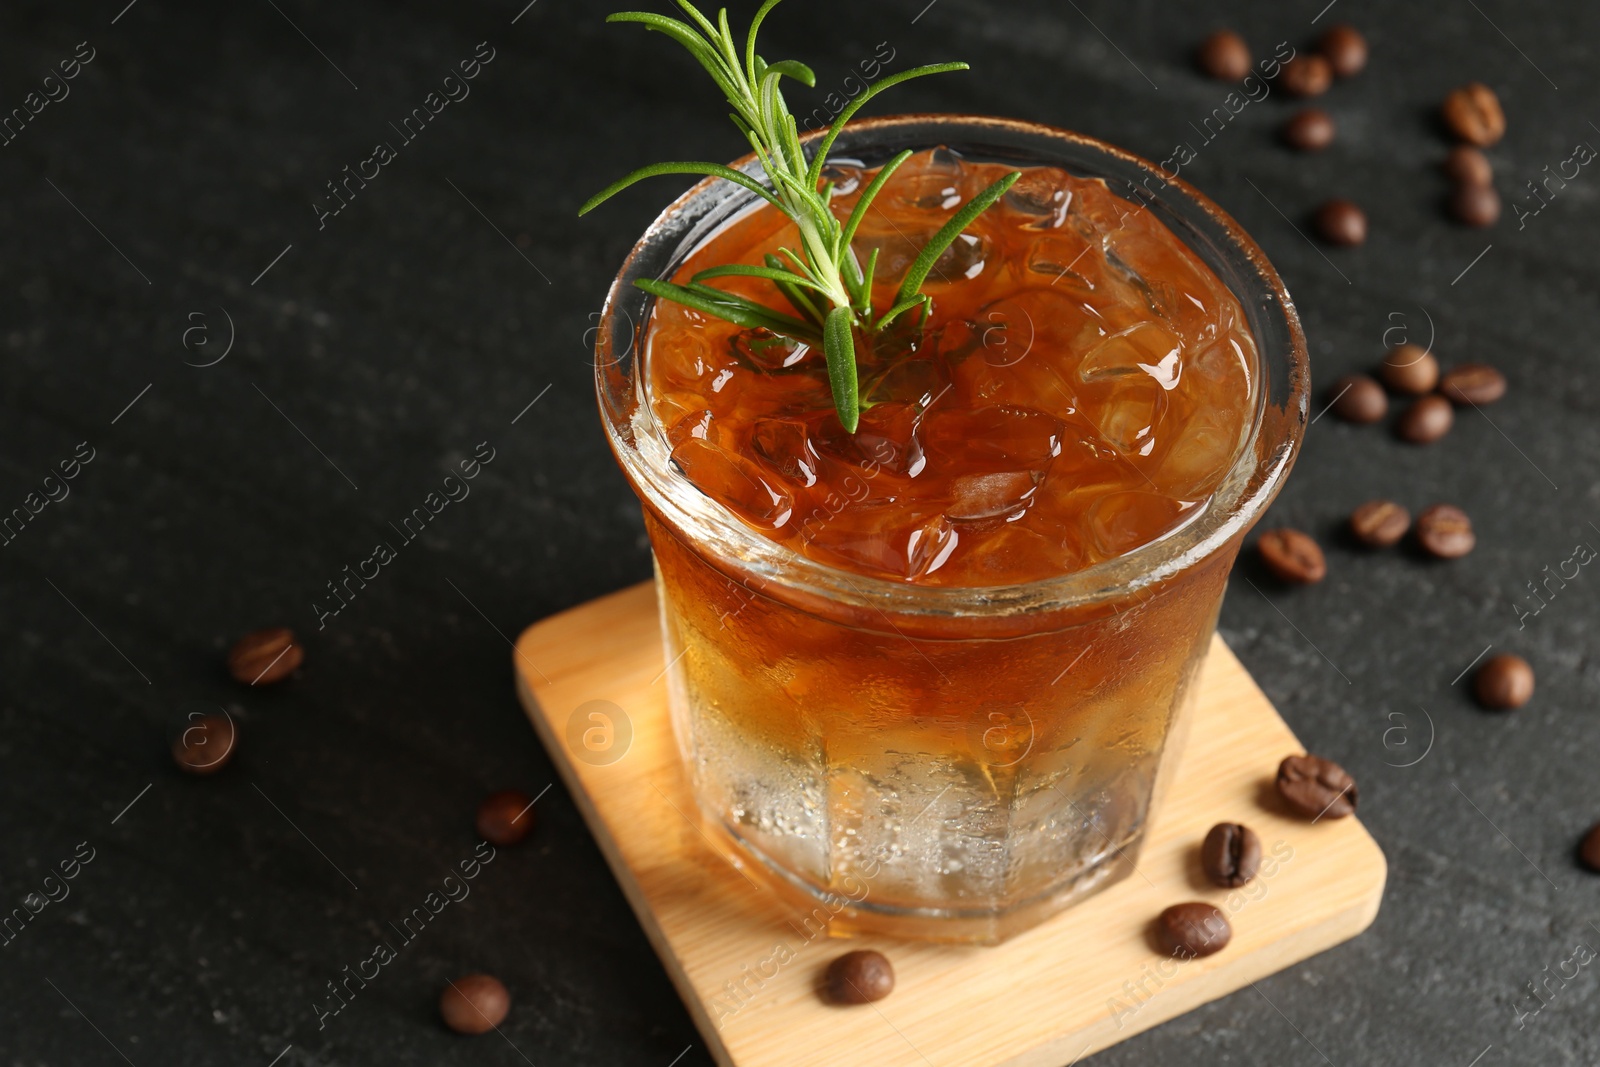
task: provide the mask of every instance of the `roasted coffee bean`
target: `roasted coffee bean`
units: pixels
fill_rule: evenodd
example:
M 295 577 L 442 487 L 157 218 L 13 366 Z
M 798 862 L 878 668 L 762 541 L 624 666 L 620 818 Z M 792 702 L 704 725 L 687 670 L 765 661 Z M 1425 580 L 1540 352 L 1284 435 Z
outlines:
M 1411 525 L 1411 516 L 1407 509 L 1392 501 L 1378 499 L 1367 502 L 1356 509 L 1349 518 L 1349 527 L 1354 537 L 1364 546 L 1376 548 L 1386 548 L 1398 544 L 1404 537 Z
M 1486 156 L 1479 150 L 1467 145 L 1456 145 L 1450 152 L 1445 161 L 1443 168 L 1446 175 L 1452 182 L 1465 185 L 1489 185 L 1492 181 L 1492 168 Z
M 1382 419 L 1388 410 L 1388 399 L 1381 385 L 1374 379 L 1365 375 L 1351 375 L 1337 380 L 1332 388 L 1333 399 L 1331 403 L 1334 414 L 1345 421 L 1362 424 L 1371 423 Z
M 1219 823 L 1212 827 L 1203 842 L 1201 852 L 1202 865 L 1206 875 L 1216 886 L 1227 888 L 1234 888 L 1245 884 L 1255 877 L 1261 862 L 1262 850 L 1259 838 L 1249 827 L 1234 823 Z
M 1332 82 L 1333 68 L 1325 57 L 1313 53 L 1296 55 L 1282 65 L 1279 76 L 1280 85 L 1290 96 L 1305 97 L 1317 96 L 1327 91 Z
M 303 648 L 297 643 L 294 633 L 288 628 L 279 627 L 259 630 L 246 635 L 233 646 L 227 657 L 227 668 L 234 679 L 247 685 L 263 685 L 275 683 L 287 677 L 301 665 L 304 657 Z
M 1491 184 L 1458 184 L 1448 197 L 1449 212 L 1458 222 L 1477 228 L 1483 228 L 1493 225 L 1501 215 L 1501 197 Z
M 1365 67 L 1368 56 L 1368 46 L 1362 34 L 1349 24 L 1340 24 L 1329 28 L 1317 42 L 1317 52 L 1327 59 L 1334 74 L 1342 78 L 1353 76 Z
M 1211 77 L 1221 81 L 1237 82 L 1250 73 L 1252 62 L 1247 44 L 1238 33 L 1227 29 L 1220 29 L 1208 36 L 1202 44 L 1197 55 L 1199 65 L 1202 71 Z
M 1379 366 L 1378 377 L 1393 392 L 1418 396 L 1432 392 L 1439 380 L 1440 372 L 1437 360 L 1429 351 L 1418 345 L 1410 343 L 1403 343 L 1391 349 Z
M 480 837 L 496 846 L 508 846 L 519 842 L 531 832 L 536 821 L 531 798 L 516 790 L 507 790 L 493 793 L 482 802 L 476 814 L 475 826 Z
M 1579 859 L 1589 870 L 1600 873 L 1600 822 L 1589 830 L 1581 841 L 1579 847 Z
M 221 770 L 233 757 L 237 744 L 237 730 L 230 716 L 220 713 L 201 715 L 188 720 L 173 743 L 172 752 L 174 760 L 183 771 L 198 775 L 209 775 Z
M 501 981 L 487 974 L 473 974 L 456 979 L 448 984 L 441 993 L 439 1003 L 440 1014 L 446 1026 L 457 1033 L 472 1035 L 483 1034 L 497 1027 L 507 1016 L 510 1005 L 509 991 Z
M 1414 444 L 1426 444 L 1435 442 L 1447 434 L 1453 426 L 1454 410 L 1449 401 L 1435 393 L 1417 398 L 1402 414 L 1396 424 L 1396 433 L 1401 439 Z
M 1354 779 L 1339 765 L 1317 756 L 1307 755 L 1285 757 L 1278 770 L 1276 785 L 1279 795 L 1296 813 L 1311 819 L 1344 817 L 1353 813 L 1357 807 L 1358 793 Z
M 1480 666 L 1474 678 L 1474 694 L 1481 705 L 1492 710 L 1511 710 L 1525 705 L 1533 694 L 1535 678 L 1530 664 L 1522 657 L 1512 654 L 1501 654 L 1490 658 Z
M 1453 368 L 1442 377 L 1439 388 L 1440 393 L 1453 402 L 1463 405 L 1482 405 L 1492 403 L 1504 396 L 1507 388 L 1506 380 L 1500 372 L 1489 365 L 1478 363 L 1468 363 Z
M 1490 88 L 1480 83 L 1473 82 L 1453 90 L 1445 99 L 1442 106 L 1442 117 L 1450 132 L 1463 141 L 1479 147 L 1488 147 L 1499 141 L 1505 132 L 1506 120 L 1497 96 Z
M 1459 558 L 1470 553 L 1475 545 L 1475 536 L 1470 519 L 1461 509 L 1447 504 L 1436 504 L 1423 511 L 1417 518 L 1414 528 L 1418 542 L 1425 551 L 1436 558 L 1447 559 Z
M 1231 939 L 1232 929 L 1226 917 L 1216 906 L 1203 902 L 1189 902 L 1171 906 L 1162 912 L 1155 922 L 1155 937 L 1162 950 L 1174 958 L 1185 959 L 1208 956 L 1224 949 Z
M 879 952 L 870 950 L 857 950 L 843 954 L 832 961 L 825 971 L 824 983 L 827 999 L 834 1004 L 861 1004 L 882 1000 L 893 991 L 895 980 L 893 968 L 888 958 Z
M 1264 532 L 1257 542 L 1257 547 L 1265 566 L 1281 581 L 1298 584 L 1312 584 L 1320 581 L 1326 576 L 1326 564 L 1324 554 L 1316 542 L 1307 534 L 1291 528 L 1280 528 Z
M 1356 246 L 1365 242 L 1367 234 L 1367 219 L 1361 208 L 1349 200 L 1337 198 L 1326 201 L 1318 210 L 1314 217 L 1315 228 L 1325 241 L 1336 246 Z
M 1319 151 L 1331 144 L 1335 135 L 1335 125 L 1328 113 L 1318 108 L 1307 108 L 1295 113 L 1284 126 L 1282 132 L 1283 139 L 1289 146 L 1302 151 Z

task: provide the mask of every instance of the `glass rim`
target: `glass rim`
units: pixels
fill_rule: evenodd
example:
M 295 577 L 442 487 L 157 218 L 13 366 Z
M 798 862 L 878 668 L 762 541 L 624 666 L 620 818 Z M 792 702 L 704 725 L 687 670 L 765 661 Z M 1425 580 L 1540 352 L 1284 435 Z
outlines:
M 842 158 L 943 145 L 979 158 L 1008 155 L 1076 172 L 1068 151 L 1101 162 L 1127 180 L 1126 189 L 1107 186 L 1143 208 L 1159 208 L 1164 225 L 1174 218 L 1210 245 L 1210 257 L 1181 231 L 1173 233 L 1227 284 L 1244 310 L 1257 346 L 1259 384 L 1253 421 L 1226 474 L 1197 515 L 1172 532 L 1089 567 L 1015 584 L 994 586 L 936 585 L 856 573 L 812 558 L 751 528 L 694 486 L 665 460 L 670 450 L 655 424 L 646 397 L 642 345 L 654 300 L 631 283 L 637 278 L 667 276 L 715 231 L 759 201 L 755 194 L 717 178 L 704 178 L 664 208 L 633 246 L 607 293 L 595 342 L 596 392 L 610 446 L 640 500 L 724 574 L 766 594 L 787 592 L 808 603 L 834 602 L 878 612 L 955 616 L 1055 610 L 1114 600 L 1185 571 L 1213 554 L 1248 529 L 1274 498 L 1300 450 L 1309 404 L 1309 356 L 1299 317 L 1281 278 L 1256 243 L 1230 215 L 1192 186 L 1142 157 L 1088 135 L 1023 120 L 958 114 L 905 114 L 853 121 L 835 143 L 829 156 Z M 730 165 L 761 180 L 765 175 L 753 152 Z M 656 440 L 640 442 L 636 429 L 641 408 Z M 827 132 L 819 129 L 801 138 L 808 145 Z

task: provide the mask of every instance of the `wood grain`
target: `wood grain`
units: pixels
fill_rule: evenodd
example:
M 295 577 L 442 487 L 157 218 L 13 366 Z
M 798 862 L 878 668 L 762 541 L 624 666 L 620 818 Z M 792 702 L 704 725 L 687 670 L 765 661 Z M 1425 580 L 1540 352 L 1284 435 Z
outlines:
M 1306 823 L 1278 806 L 1270 782 L 1281 757 L 1304 750 L 1220 637 L 1204 665 L 1192 725 L 1133 876 L 999 947 L 928 944 L 867 937 L 843 941 L 808 934 L 787 906 L 727 861 L 725 846 L 700 828 L 671 734 L 654 587 L 646 582 L 541 622 L 521 634 L 514 658 L 519 695 L 634 909 L 718 1062 L 731 1067 L 1061 1067 L 1361 933 L 1376 917 L 1387 872 L 1382 852 L 1355 818 Z M 1210 901 L 1231 915 L 1233 942 L 1215 957 L 1181 963 L 1158 955 L 1147 940 L 1150 922 L 1166 905 L 1190 899 Z M 1211 825 L 1224 820 L 1248 822 L 1278 862 L 1245 888 L 1229 891 L 1210 887 L 1199 872 L 1198 845 Z M 898 973 L 895 993 L 879 1004 L 846 1008 L 825 1005 L 814 991 L 823 966 L 846 947 L 876 947 L 890 956 Z M 589 701 L 606 701 L 620 709 L 633 734 L 620 758 L 622 730 L 598 753 L 569 742 L 569 720 Z

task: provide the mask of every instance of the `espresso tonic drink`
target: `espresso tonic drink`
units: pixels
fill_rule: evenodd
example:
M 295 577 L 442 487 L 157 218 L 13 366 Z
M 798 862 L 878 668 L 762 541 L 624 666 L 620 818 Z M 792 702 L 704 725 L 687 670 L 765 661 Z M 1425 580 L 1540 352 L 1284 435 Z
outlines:
M 904 163 L 881 191 L 852 243 L 860 261 L 876 256 L 875 304 L 887 306 L 919 250 L 959 205 L 1014 168 L 1023 176 L 940 257 L 923 288 L 933 305 L 857 342 L 862 415 L 852 434 L 836 414 L 822 347 L 655 300 L 631 336 L 633 405 L 616 444 L 625 468 L 649 466 L 674 499 L 640 488 L 657 563 L 674 725 L 701 813 L 759 870 L 839 934 L 866 928 L 924 937 L 992 941 L 1012 934 L 1128 871 L 1138 847 L 1244 529 L 1293 456 L 1293 442 L 1262 442 L 1264 371 L 1258 332 L 1239 297 L 1136 191 L 1064 166 L 1000 164 L 935 142 Z M 665 276 L 682 283 L 711 265 L 760 264 L 801 242 L 792 221 L 758 201 L 682 234 Z M 835 211 L 846 217 L 876 169 L 838 154 L 826 174 Z M 782 295 L 763 278 L 719 277 L 718 285 L 792 314 Z

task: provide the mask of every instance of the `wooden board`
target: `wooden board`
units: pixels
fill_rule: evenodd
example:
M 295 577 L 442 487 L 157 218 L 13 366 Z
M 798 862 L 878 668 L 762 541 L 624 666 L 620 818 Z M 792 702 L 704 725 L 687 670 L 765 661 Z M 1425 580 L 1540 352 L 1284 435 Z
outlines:
M 518 640 L 514 659 L 519 694 L 642 924 L 718 1062 L 729 1067 L 1061 1067 L 1357 935 L 1374 920 L 1387 874 L 1382 852 L 1355 818 L 1307 823 L 1279 808 L 1271 782 L 1281 757 L 1304 750 L 1220 637 L 1204 665 L 1189 737 L 1132 876 L 999 947 L 930 944 L 869 937 L 846 941 L 806 936 L 784 904 L 727 862 L 725 845 L 700 829 L 665 709 L 666 683 L 654 588 L 647 582 L 533 625 Z M 1190 899 L 1211 901 L 1229 913 L 1234 930 L 1231 946 L 1213 957 L 1181 963 L 1159 955 L 1149 943 L 1149 923 L 1165 906 Z M 1201 877 L 1197 847 L 1211 825 L 1223 820 L 1248 822 L 1280 862 L 1239 891 L 1215 889 Z M 897 990 L 878 1004 L 843 1008 L 824 1004 L 816 994 L 818 975 L 836 954 L 853 947 L 879 948 L 897 969 Z M 613 720 L 611 735 L 589 713 L 597 709 Z

